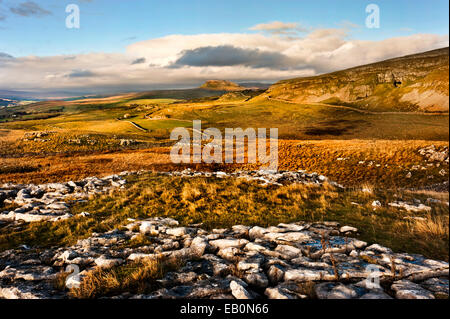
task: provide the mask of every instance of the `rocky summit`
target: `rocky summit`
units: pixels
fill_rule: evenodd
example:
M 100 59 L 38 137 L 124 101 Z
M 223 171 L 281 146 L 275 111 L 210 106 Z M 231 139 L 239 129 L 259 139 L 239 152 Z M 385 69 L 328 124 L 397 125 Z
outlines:
M 422 256 L 402 253 L 394 253 L 391 249 L 375 244 L 371 245 L 351 237 L 359 231 L 355 228 L 333 222 L 313 223 L 298 222 L 265 228 L 236 225 L 229 229 L 203 230 L 200 225 L 179 226 L 177 221 L 169 218 L 152 218 L 143 220 L 130 220 L 125 227 L 104 233 L 95 233 L 70 247 L 39 250 L 23 247 L 0 253 L 0 298 L 45 298 L 68 298 L 67 290 L 56 289 L 54 283 L 59 274 L 66 269 L 80 269 L 79 276 L 70 276 L 70 284 L 76 287 L 89 272 L 99 268 L 106 269 L 138 261 L 161 259 L 174 259 L 182 261 L 181 266 L 160 279 L 154 291 L 148 294 L 132 294 L 127 292 L 107 297 L 123 299 L 194 298 L 231 299 L 302 299 L 309 298 L 332 299 L 424 299 L 447 298 L 449 291 L 449 266 L 447 262 L 427 259 Z M 125 244 L 132 239 L 142 235 L 151 237 L 153 243 L 132 249 Z

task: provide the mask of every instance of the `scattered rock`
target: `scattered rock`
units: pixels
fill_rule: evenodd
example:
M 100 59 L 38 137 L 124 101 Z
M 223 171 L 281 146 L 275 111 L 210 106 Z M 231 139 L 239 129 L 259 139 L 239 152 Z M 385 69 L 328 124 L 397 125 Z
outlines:
M 384 300 L 389 299 L 394 299 L 383 291 L 377 291 L 375 292 L 369 292 L 360 297 L 360 299 L 376 299 L 380 300 L 380 299 Z
M 253 299 L 252 295 L 249 293 L 243 285 L 233 280 L 233 281 L 230 282 L 230 288 L 233 296 L 237 299 Z
M 438 151 L 434 145 L 430 145 L 430 146 L 420 149 L 419 149 L 418 153 L 428 159 L 428 161 L 440 162 L 444 162 L 449 163 L 449 151 L 448 147 L 441 148 L 443 149 Z
M 300 257 L 302 254 L 301 255 L 301 250 L 292 246 L 286 245 L 278 245 L 275 249 L 275 251 L 279 253 L 281 257 L 282 258 L 288 260 Z
M 431 278 L 421 283 L 421 286 L 430 291 L 437 297 L 442 298 L 448 298 L 449 296 L 449 279 L 439 278 Z
M 265 291 L 265 295 L 270 299 L 296 299 L 293 295 L 289 294 L 287 290 L 280 287 L 277 287 L 273 288 L 267 288 Z
M 116 175 L 103 178 L 90 177 L 77 182 L 59 183 L 52 183 L 39 185 L 29 184 L 21 185 L 5 184 L 0 187 L 0 197 L 20 206 L 12 211 L 8 211 L 0 213 L 0 221 L 12 222 L 13 221 L 35 222 L 42 221 L 57 221 L 67 219 L 73 217 L 69 212 L 71 207 L 66 201 L 75 198 L 78 202 L 94 194 L 107 192 L 117 187 L 123 186 L 126 182 L 122 176 Z M 89 213 L 83 212 L 77 216 L 84 217 L 88 217 Z
M 434 295 L 429 291 L 425 289 L 419 285 L 407 280 L 395 281 L 391 288 L 394 292 L 395 290 L 395 295 L 397 299 L 435 299 Z
M 424 205 L 420 203 L 409 203 L 398 201 L 397 202 L 389 203 L 388 205 L 391 207 L 399 208 L 407 210 L 409 212 L 429 212 L 431 211 L 431 207 Z
M 372 207 L 376 208 L 374 209 L 382 207 L 382 205 L 380 201 L 377 200 L 372 202 Z
M 278 265 L 271 265 L 268 271 L 268 278 L 269 278 L 271 283 L 276 284 L 282 281 L 284 277 L 284 268 Z
M 109 258 L 103 255 L 96 259 L 95 258 L 95 263 L 98 267 L 103 268 L 111 268 L 115 266 L 117 266 L 125 262 L 123 261 L 125 260 L 118 258 Z
M 247 283 L 252 286 L 254 286 L 260 288 L 266 288 L 269 284 L 269 282 L 267 276 L 263 273 L 257 272 L 252 273 L 246 274 L 244 278 Z
M 187 169 L 181 172 L 176 172 L 166 173 L 170 176 L 192 177 L 196 177 L 200 176 L 205 177 L 216 177 L 220 178 L 231 177 L 237 177 L 258 182 L 263 186 L 270 185 L 280 185 L 288 183 L 305 183 L 322 184 L 326 182 L 338 188 L 343 188 L 343 186 L 331 181 L 329 181 L 327 177 L 314 173 L 308 173 L 305 171 L 272 171 L 268 170 L 248 171 L 240 171 L 231 173 L 219 172 L 197 172 Z
M 358 229 L 354 227 L 348 226 L 344 226 L 339 229 L 339 231 L 342 233 L 357 233 L 358 231 Z
M 209 242 L 209 244 L 213 247 L 217 249 L 223 249 L 231 247 L 237 248 L 241 248 L 247 244 L 248 244 L 248 240 L 242 239 L 217 239 L 219 240 L 214 240 Z

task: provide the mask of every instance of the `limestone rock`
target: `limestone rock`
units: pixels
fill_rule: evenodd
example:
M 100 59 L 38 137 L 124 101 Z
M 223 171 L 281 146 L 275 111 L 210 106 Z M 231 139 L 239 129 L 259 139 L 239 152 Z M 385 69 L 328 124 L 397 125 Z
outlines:
M 401 280 L 393 283 L 391 287 L 392 290 L 395 291 L 396 298 L 401 299 L 435 299 L 434 295 L 429 291 L 425 289 L 419 285 L 407 280 Z
M 231 281 L 230 284 L 231 291 L 233 296 L 237 299 L 253 299 L 252 295 L 249 293 L 243 285 L 235 281 Z
M 248 240 L 242 239 L 217 239 L 219 240 L 214 240 L 209 242 L 209 244 L 213 247 L 217 249 L 222 249 L 232 247 L 237 248 L 241 248 L 245 246 L 248 242 Z
M 115 266 L 122 265 L 120 264 L 124 263 L 124 260 L 119 258 L 109 258 L 103 255 L 95 259 L 95 263 L 98 267 L 103 268 L 111 268 Z

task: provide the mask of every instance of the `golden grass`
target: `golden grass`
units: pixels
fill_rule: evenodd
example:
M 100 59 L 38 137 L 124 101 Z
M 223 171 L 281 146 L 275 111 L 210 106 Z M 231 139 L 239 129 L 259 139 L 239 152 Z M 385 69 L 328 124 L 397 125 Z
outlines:
M 448 146 L 448 142 L 407 140 L 403 141 L 373 140 L 319 140 L 315 141 L 279 140 L 279 170 L 304 170 L 321 174 L 345 186 L 357 186 L 366 185 L 369 190 L 376 187 L 394 188 L 399 187 L 417 188 L 440 183 L 448 180 L 449 165 L 445 163 L 438 165 L 428 166 L 425 158 L 418 154 L 419 149 L 433 144 L 439 149 Z M 34 150 L 34 156 L 0 157 L 0 167 L 9 169 L 0 170 L 0 182 L 33 183 L 66 181 L 96 175 L 107 175 L 123 171 L 150 170 L 156 171 L 181 170 L 188 167 L 198 170 L 217 170 L 232 171 L 240 169 L 259 169 L 259 164 L 210 165 L 200 164 L 172 165 L 169 155 L 170 147 L 155 147 L 144 149 L 121 150 L 118 146 L 118 139 L 101 141 L 92 146 L 84 146 L 77 149 L 67 144 L 67 138 L 61 140 L 59 148 L 70 146 L 63 154 L 51 154 L 58 150 L 51 148 L 46 151 L 45 146 L 40 147 L 34 141 L 18 150 L 11 144 L 1 146 L 4 150 L 23 152 Z M 116 149 L 104 150 L 102 145 L 106 146 L 113 142 Z M 414 165 L 424 166 L 425 170 L 411 170 Z M 448 174 L 443 176 L 438 173 L 443 169 Z M 405 178 L 409 171 L 413 172 L 411 178 Z M 29 167 L 28 172 L 20 168 L 25 166 Z
M 124 105 L 129 107 L 132 106 L 152 106 L 162 104 L 169 104 L 180 101 L 181 100 L 173 99 L 136 99 L 138 100 L 133 100 L 123 103 Z
M 140 219 L 151 217 L 171 217 L 176 219 L 183 225 L 202 223 L 204 228 L 228 228 L 237 224 L 267 226 L 299 221 L 337 221 L 344 225 L 350 225 L 360 229 L 360 239 L 390 247 L 397 251 L 423 254 L 427 257 L 448 260 L 449 239 L 448 232 L 449 222 L 448 218 L 449 212 L 446 204 L 431 204 L 432 210 L 431 215 L 412 214 L 400 209 L 389 207 L 388 203 L 399 200 L 412 201 L 415 197 L 425 203 L 427 195 L 413 194 L 397 190 L 385 190 L 375 189 L 371 195 L 358 189 L 339 190 L 329 185 L 294 184 L 277 187 L 262 187 L 253 182 L 237 179 L 178 178 L 148 174 L 130 177 L 130 182 L 125 190 L 94 197 L 87 203 L 76 205 L 72 210 L 73 215 L 85 211 L 90 212 L 90 216 L 52 223 L 38 223 L 26 224 L 12 231 L 0 228 L 0 249 L 9 249 L 24 244 L 41 247 L 62 246 L 72 245 L 79 239 L 88 237 L 94 232 L 100 233 L 121 227 L 127 223 L 128 218 Z M 131 248 L 147 244 L 152 238 L 143 237 L 127 243 Z M 374 210 L 372 205 L 373 200 L 380 200 L 384 207 Z M 420 223 L 408 217 L 425 217 L 427 222 Z
M 443 215 L 433 216 L 429 214 L 420 219 L 414 221 L 412 228 L 412 232 L 419 234 L 421 234 L 429 240 L 434 240 L 438 238 L 442 238 L 449 237 L 448 216 Z
M 366 184 L 371 188 L 379 186 L 388 187 L 422 187 L 427 185 L 440 183 L 448 180 L 449 165 L 441 162 L 439 167 L 435 166 L 428 167 L 426 159 L 418 154 L 419 149 L 434 144 L 438 149 L 448 146 L 448 142 L 407 140 L 403 141 L 374 140 L 370 141 L 364 140 L 323 140 L 321 141 L 281 141 L 279 147 L 279 169 L 296 170 L 301 169 L 318 172 L 344 185 L 349 186 Z M 412 171 L 414 165 L 426 166 L 426 170 Z M 439 171 L 443 169 L 447 172 L 447 176 L 440 176 Z M 412 178 L 405 178 L 411 170 Z M 431 181 L 427 176 L 435 176 Z
M 111 153 L 103 152 L 96 152 L 92 154 L 81 154 L 55 155 L 42 157 L 40 156 L 35 156 L 15 158 L 0 158 L 0 183 L 4 182 L 25 183 L 36 183 L 59 182 L 74 180 L 79 180 L 91 176 L 96 176 L 101 177 L 124 171 L 136 171 L 141 169 L 168 170 L 173 168 L 168 153 L 167 148 L 160 148 L 156 148 L 147 150 L 128 150 Z M 27 170 L 21 169 L 28 166 Z
M 83 278 L 79 288 L 71 288 L 69 295 L 74 298 L 81 299 L 93 299 L 106 296 L 118 295 L 122 293 L 126 293 L 141 294 L 148 293 L 158 288 L 157 280 L 162 278 L 169 271 L 173 271 L 180 267 L 182 261 L 174 260 L 164 260 L 159 258 L 155 260 L 145 260 L 138 262 L 134 262 L 108 269 L 97 268 L 87 273 Z

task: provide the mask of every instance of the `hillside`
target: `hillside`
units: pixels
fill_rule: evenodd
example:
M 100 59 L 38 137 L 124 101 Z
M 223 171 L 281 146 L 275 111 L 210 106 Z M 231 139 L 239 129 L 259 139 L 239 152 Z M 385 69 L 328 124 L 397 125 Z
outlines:
M 230 81 L 220 80 L 209 80 L 204 83 L 200 88 L 209 90 L 222 91 L 241 91 L 247 89 L 235 83 Z
M 248 89 L 246 90 L 229 92 L 221 96 L 217 101 L 220 102 L 230 102 L 235 101 L 233 102 L 240 101 L 244 101 L 242 102 L 248 101 L 252 98 L 261 94 L 265 92 L 265 90 Z
M 299 78 L 281 81 L 270 87 L 263 97 L 297 103 L 322 103 L 357 107 L 363 109 L 382 111 L 408 111 L 449 112 L 449 47 L 422 53 L 393 59 L 323 75 L 312 77 Z

